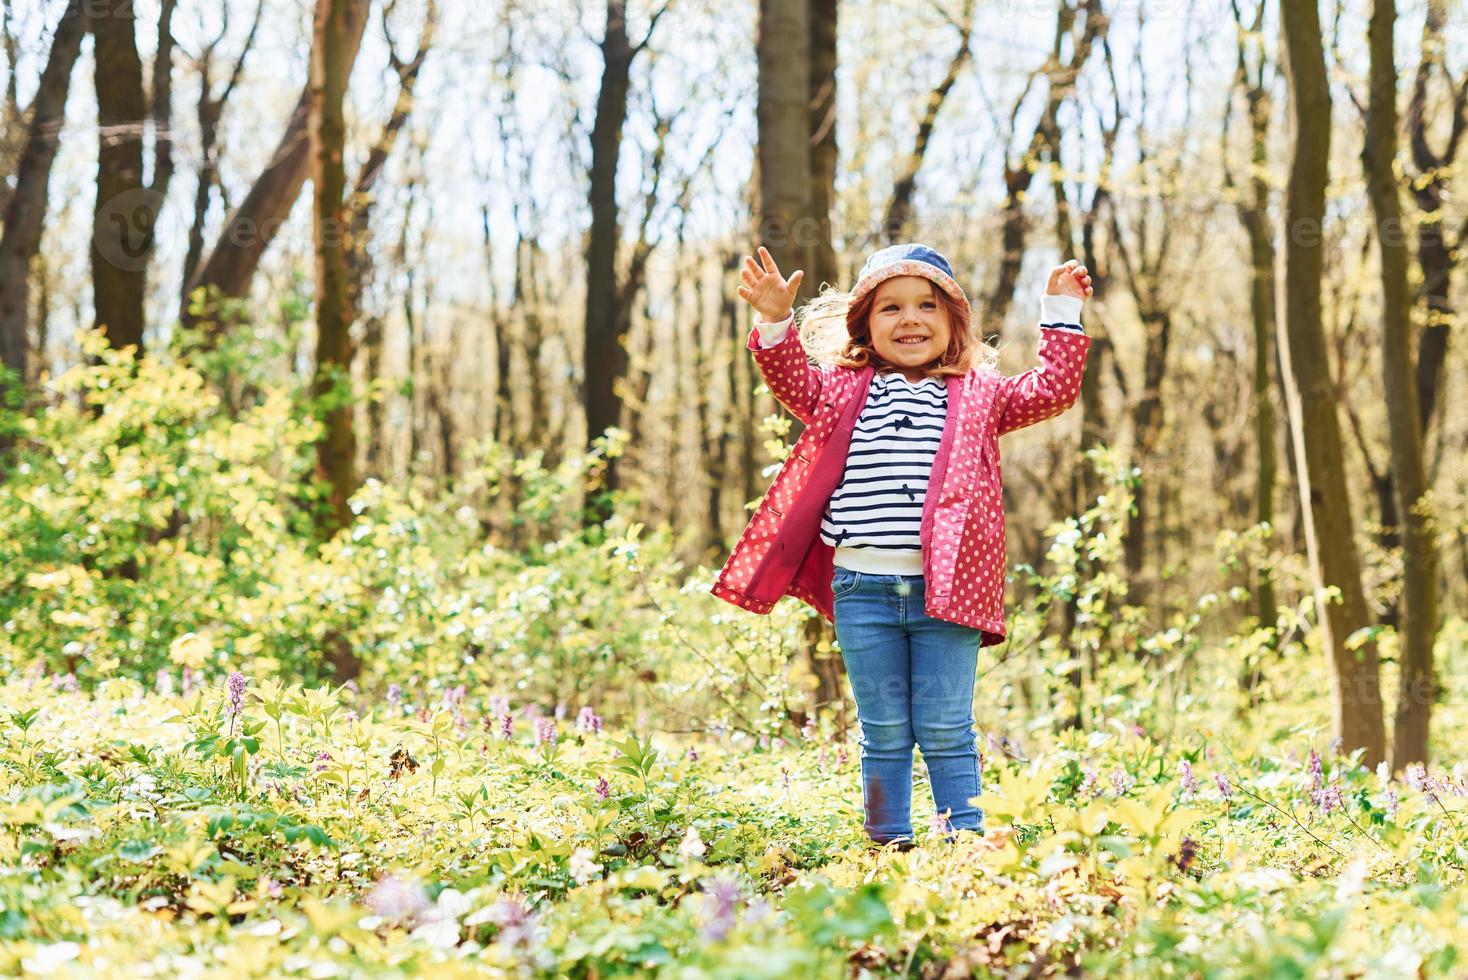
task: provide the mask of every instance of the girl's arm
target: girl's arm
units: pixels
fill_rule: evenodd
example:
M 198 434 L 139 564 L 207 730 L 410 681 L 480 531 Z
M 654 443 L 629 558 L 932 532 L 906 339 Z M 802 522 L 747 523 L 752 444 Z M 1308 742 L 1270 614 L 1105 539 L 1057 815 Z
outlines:
M 1091 339 L 1083 333 L 1078 321 L 1082 300 L 1071 296 L 1045 295 L 1042 299 L 1042 307 L 1038 356 L 1040 365 L 1020 374 L 1001 378 L 996 401 L 1000 408 L 996 432 L 1000 435 L 1058 415 L 1073 405 L 1078 396 Z
M 754 354 L 756 363 L 774 397 L 804 424 L 809 425 L 819 405 L 827 374 L 810 363 L 799 339 L 793 312 L 782 321 L 767 324 L 757 314 L 747 346 Z
M 804 424 L 809 425 L 819 404 L 826 376 L 809 362 L 793 324 L 793 306 L 804 271 L 796 270 L 787 281 L 780 273 L 777 264 L 765 246 L 759 246 L 759 262 L 746 255 L 737 294 L 756 309 L 757 316 L 747 346 L 754 354 L 756 362 L 772 394 Z

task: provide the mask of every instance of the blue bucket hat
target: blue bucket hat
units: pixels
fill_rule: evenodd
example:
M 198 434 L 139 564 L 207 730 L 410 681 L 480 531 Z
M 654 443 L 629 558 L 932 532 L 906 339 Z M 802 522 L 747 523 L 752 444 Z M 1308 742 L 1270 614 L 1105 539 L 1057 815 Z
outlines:
M 901 275 L 914 275 L 928 278 L 971 312 L 971 307 L 965 293 L 954 278 L 950 264 L 943 255 L 929 246 L 919 243 L 904 243 L 886 247 L 872 254 L 865 263 L 851 294 L 853 303 L 887 279 Z

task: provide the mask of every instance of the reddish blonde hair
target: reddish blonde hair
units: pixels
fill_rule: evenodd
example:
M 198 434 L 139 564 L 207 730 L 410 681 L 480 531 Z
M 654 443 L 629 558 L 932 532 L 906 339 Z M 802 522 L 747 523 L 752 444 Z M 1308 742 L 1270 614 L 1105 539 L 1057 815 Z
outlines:
M 964 376 L 982 363 L 984 358 L 979 349 L 988 346 L 973 335 L 969 307 L 932 283 L 932 293 L 945 311 L 950 333 L 947 349 L 937 362 L 925 371 L 926 377 Z M 836 363 L 842 367 L 861 368 L 871 364 L 879 373 L 896 368 L 880 356 L 872 345 L 869 324 L 878 289 L 872 289 L 849 306 L 846 319 L 849 342 L 840 350 Z

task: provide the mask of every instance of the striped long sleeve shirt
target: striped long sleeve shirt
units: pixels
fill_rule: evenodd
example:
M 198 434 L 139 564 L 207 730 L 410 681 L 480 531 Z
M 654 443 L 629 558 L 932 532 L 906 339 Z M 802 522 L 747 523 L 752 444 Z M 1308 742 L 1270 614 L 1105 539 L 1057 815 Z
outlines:
M 946 418 L 947 389 L 941 378 L 924 378 L 914 383 L 896 371 L 873 376 L 866 402 L 856 420 L 842 479 L 834 490 L 822 518 L 820 538 L 835 549 L 835 566 L 877 574 L 921 575 L 923 568 L 919 531 L 928 482 Z M 1041 326 L 1081 330 L 1078 320 L 1082 301 L 1069 296 L 1042 296 Z M 760 347 L 769 348 L 779 344 L 793 323 L 793 315 L 776 324 L 765 324 L 757 319 Z

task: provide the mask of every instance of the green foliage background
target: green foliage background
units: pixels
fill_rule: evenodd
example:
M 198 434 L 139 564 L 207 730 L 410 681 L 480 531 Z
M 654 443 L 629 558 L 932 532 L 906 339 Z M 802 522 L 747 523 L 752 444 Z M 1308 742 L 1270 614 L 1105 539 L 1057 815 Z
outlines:
M 946 843 L 924 826 L 925 774 L 914 797 L 920 846 L 905 855 L 863 846 L 858 741 L 824 713 L 799 730 L 790 721 L 813 683 L 797 659 L 805 611 L 787 602 L 766 618 L 742 613 L 708 595 L 714 569 L 682 567 L 672 531 L 639 526 L 622 499 L 606 526 L 582 529 L 579 508 L 618 436 L 552 469 L 484 443 L 451 491 L 368 482 L 353 500 L 356 523 L 332 541 L 315 540 L 311 405 L 302 389 L 274 382 L 265 367 L 277 353 L 247 339 L 209 350 L 182 333 L 172 349 L 138 364 L 85 334 L 86 363 L 47 383 L 42 409 L 0 420 L 15 437 L 0 501 L 0 971 L 334 976 L 434 972 L 500 975 L 1039 975 L 1072 971 L 1200 976 L 1388 976 L 1461 974 L 1468 778 L 1460 761 L 1463 713 L 1450 701 L 1435 716 L 1438 763 L 1403 780 L 1368 771 L 1329 746 L 1329 693 L 1302 569 L 1272 551 L 1267 527 L 1222 532 L 1212 559 L 1218 590 L 1192 596 L 1156 631 L 1128 604 L 1119 543 L 1135 479 L 1102 450 L 1091 457 L 1107 488 L 1089 510 L 1051 528 L 1046 568 L 1015 567 L 1011 640 L 982 665 L 977 690 L 987 834 Z M 1243 571 L 1265 567 L 1299 604 L 1268 625 L 1250 619 Z M 1439 637 L 1439 661 L 1450 697 L 1461 689 L 1465 625 L 1454 617 Z M 333 643 L 355 651 L 364 673 L 337 686 L 323 657 Z M 1389 691 L 1394 638 L 1381 632 Z M 1240 674 L 1258 673 L 1254 697 L 1241 693 Z

